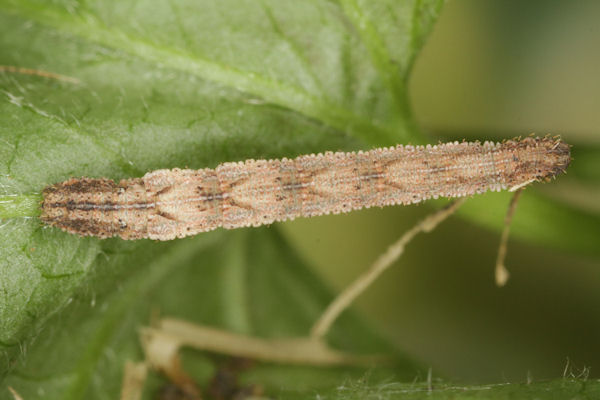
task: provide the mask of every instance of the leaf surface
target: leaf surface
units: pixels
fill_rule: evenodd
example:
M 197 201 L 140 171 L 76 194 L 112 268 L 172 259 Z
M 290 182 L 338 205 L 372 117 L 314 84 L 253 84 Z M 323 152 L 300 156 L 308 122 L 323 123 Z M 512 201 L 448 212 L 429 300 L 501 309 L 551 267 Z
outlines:
M 368 4 L 338 4 L 327 1 L 306 2 L 282 1 L 159 2 L 151 1 L 0 1 L 0 65 L 10 66 L 0 69 L 0 185 L 1 217 L 30 216 L 5 220 L 0 232 L 2 251 L 0 263 L 0 335 L 3 380 L 26 398 L 44 393 L 50 398 L 114 398 L 118 392 L 124 360 L 141 358 L 136 329 L 149 320 L 151 307 L 233 330 L 266 336 L 304 333 L 329 298 L 314 278 L 306 278 L 306 268 L 274 232 L 249 230 L 243 233 L 217 232 L 174 243 L 132 242 L 81 238 L 41 226 L 36 218 L 38 194 L 46 185 L 75 176 L 104 176 L 116 179 L 143 175 L 148 170 L 173 167 L 210 168 L 223 161 L 278 157 L 404 141 L 419 137 L 413 128 L 403 87 L 410 63 L 440 7 L 439 1 L 387 5 L 395 17 L 380 23 L 381 11 Z M 337 334 L 338 345 L 357 351 L 382 347 L 381 341 L 357 321 L 351 329 L 356 334 Z M 355 26 L 357 11 L 361 22 L 370 25 L 368 34 Z M 412 37 L 398 46 L 392 36 Z M 413 363 L 405 360 L 399 364 L 414 371 Z
M 35 217 L 38 194 L 45 186 L 75 176 L 104 176 L 115 179 L 139 176 L 153 169 L 176 167 L 203 168 L 234 160 L 287 157 L 327 150 L 347 150 L 423 139 L 414 125 L 405 89 L 410 69 L 441 8 L 442 0 L 386 1 L 215 1 L 72 1 L 0 0 L 0 64 L 39 71 L 3 69 L 0 75 L 0 217 L 30 216 L 5 220 L 0 230 L 0 339 L 3 383 L 13 386 L 24 398 L 115 398 L 118 394 L 124 360 L 142 358 L 135 329 L 148 323 L 153 310 L 236 331 L 266 337 L 304 334 L 330 296 L 273 228 L 213 233 L 170 243 L 81 238 L 41 226 Z M 263 378 L 273 388 L 307 382 L 298 393 L 314 393 L 315 388 L 334 388 L 345 373 L 358 378 L 364 371 L 330 371 L 266 366 Z M 328 339 L 339 348 L 359 352 L 392 349 L 359 320 L 342 318 Z M 417 371 L 414 363 L 398 355 L 398 369 L 386 372 L 402 380 L 411 379 Z M 539 229 L 560 227 L 550 217 Z M 488 213 L 484 206 L 471 214 L 475 220 Z M 197 353 L 191 369 L 203 370 Z M 549 203 L 548 216 L 558 209 L 556 203 Z M 566 210 L 563 218 L 582 215 Z M 598 225 L 592 219 L 585 234 Z

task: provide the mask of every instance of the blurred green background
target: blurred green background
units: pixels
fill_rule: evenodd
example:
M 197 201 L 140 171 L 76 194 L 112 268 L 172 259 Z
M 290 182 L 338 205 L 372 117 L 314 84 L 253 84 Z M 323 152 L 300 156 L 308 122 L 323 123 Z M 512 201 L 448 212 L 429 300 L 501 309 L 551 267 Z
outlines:
M 364 317 L 378 325 L 392 342 L 432 367 L 434 375 L 469 382 L 525 381 L 528 377 L 540 379 L 561 377 L 569 359 L 569 372 L 579 374 L 591 367 L 591 376 L 600 376 L 600 261 L 596 258 L 559 252 L 511 239 L 506 263 L 512 275 L 507 287 L 500 289 L 494 286 L 493 269 L 500 235 L 453 216 L 433 233 L 420 236 L 409 245 L 403 258 L 355 304 Z M 576 168 L 578 149 L 600 146 L 600 1 L 522 1 L 464 0 L 449 2 L 417 62 L 410 81 L 412 104 L 420 125 L 433 141 L 456 139 L 500 139 L 531 134 L 559 134 L 572 145 Z M 433 209 L 429 205 L 366 210 L 351 214 L 299 220 L 281 225 L 286 235 L 335 291 L 342 289 L 408 228 Z M 600 212 L 600 183 L 594 169 L 586 183 L 567 175 L 550 184 L 538 185 L 523 194 L 535 190 L 596 213 Z M 504 210 L 490 210 L 502 220 Z

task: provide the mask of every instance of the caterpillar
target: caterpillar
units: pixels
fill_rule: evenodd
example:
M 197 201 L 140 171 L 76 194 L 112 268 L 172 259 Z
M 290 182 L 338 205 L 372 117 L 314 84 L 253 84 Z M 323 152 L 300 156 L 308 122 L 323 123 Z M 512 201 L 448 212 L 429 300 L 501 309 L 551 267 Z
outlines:
M 421 146 L 402 145 L 355 152 L 329 152 L 275 160 L 252 160 L 223 163 L 213 169 L 163 169 L 147 173 L 141 178 L 124 179 L 119 182 L 104 178 L 74 178 L 46 187 L 43 191 L 41 220 L 48 224 L 74 234 L 104 238 L 118 236 L 124 239 L 140 239 L 169 240 L 188 236 L 222 227 L 226 229 L 263 225 L 296 218 L 346 212 L 362 208 L 400 204 L 407 205 L 438 197 L 456 198 L 491 191 L 520 188 L 536 181 L 547 180 L 565 171 L 570 161 L 570 146 L 559 139 L 530 137 L 520 140 L 511 140 L 500 143 L 460 142 Z

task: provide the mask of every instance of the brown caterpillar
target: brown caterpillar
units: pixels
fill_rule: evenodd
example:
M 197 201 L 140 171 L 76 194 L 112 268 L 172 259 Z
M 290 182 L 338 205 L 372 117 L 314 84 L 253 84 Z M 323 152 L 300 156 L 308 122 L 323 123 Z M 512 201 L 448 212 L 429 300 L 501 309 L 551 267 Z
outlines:
M 171 240 L 223 227 L 227 229 L 268 224 L 273 222 L 332 213 L 339 213 L 367 207 L 417 203 L 430 198 L 467 196 L 491 190 L 514 189 L 525 186 L 532 182 L 551 178 L 565 171 L 570 161 L 570 146 L 558 139 L 530 137 L 522 140 L 513 140 L 502 143 L 456 142 L 430 146 L 399 146 L 355 152 L 332 152 L 300 156 L 294 159 L 268 160 L 252 160 L 222 164 L 213 169 L 190 170 L 186 169 L 159 170 L 148 173 L 142 177 L 122 180 L 118 183 L 106 178 L 74 178 L 44 188 L 41 219 L 48 224 L 82 236 L 90 235 L 104 238 L 119 236 L 124 239 L 140 239 Z

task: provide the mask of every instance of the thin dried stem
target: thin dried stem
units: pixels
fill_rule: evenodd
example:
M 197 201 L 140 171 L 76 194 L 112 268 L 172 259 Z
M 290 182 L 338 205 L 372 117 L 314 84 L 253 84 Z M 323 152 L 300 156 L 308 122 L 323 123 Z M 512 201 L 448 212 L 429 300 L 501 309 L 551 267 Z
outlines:
M 144 362 L 136 363 L 128 359 L 125 364 L 123 380 L 120 398 L 122 400 L 140 400 L 142 397 L 143 389 L 147 373 L 147 366 Z
M 13 397 L 14 400 L 23 400 L 22 396 L 14 389 L 12 387 L 8 386 L 7 388 Z
M 390 361 L 386 356 L 376 355 L 354 355 L 330 348 L 325 342 L 308 337 L 273 339 L 266 339 L 238 334 L 173 318 L 162 318 L 157 326 L 143 328 L 140 333 L 143 346 L 148 361 L 154 368 L 164 371 L 168 376 L 170 371 L 176 371 L 172 375 L 183 376 L 179 363 L 177 355 L 180 347 L 190 347 L 197 350 L 278 363 L 308 365 L 369 365 L 385 363 Z
M 495 269 L 495 281 L 497 286 L 501 287 L 505 285 L 510 276 L 510 274 L 504 264 L 507 251 L 507 246 L 510 229 L 510 225 L 520 197 L 524 189 L 524 186 L 515 191 L 515 193 L 511 200 L 506 216 L 505 215 L 504 228 L 501 237 L 497 258 Z
M 36 76 L 51 79 L 53 79 L 74 84 L 79 84 L 80 80 L 76 78 L 42 70 L 14 66 L 4 65 L 0 65 L 0 72 L 4 72 L 20 74 L 25 75 Z
M 466 198 L 460 198 L 443 208 L 428 216 L 408 231 L 397 241 L 390 246 L 387 251 L 383 254 L 372 264 L 370 268 L 361 275 L 349 286 L 333 300 L 313 326 L 311 330 L 310 336 L 314 338 L 321 338 L 326 335 L 333 323 L 342 312 L 376 279 L 400 257 L 404 251 L 405 246 L 420 232 L 430 232 L 440 223 L 454 213 L 464 202 Z

